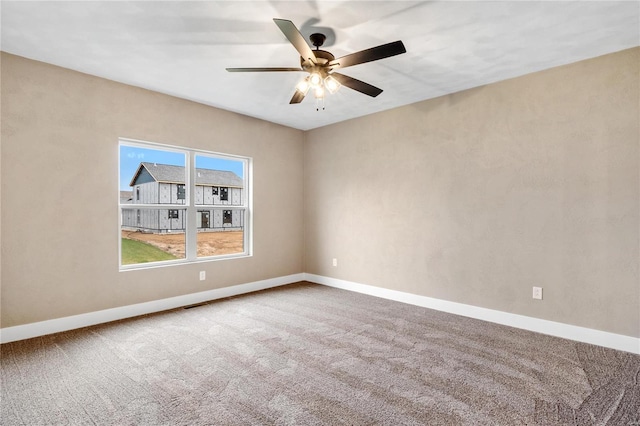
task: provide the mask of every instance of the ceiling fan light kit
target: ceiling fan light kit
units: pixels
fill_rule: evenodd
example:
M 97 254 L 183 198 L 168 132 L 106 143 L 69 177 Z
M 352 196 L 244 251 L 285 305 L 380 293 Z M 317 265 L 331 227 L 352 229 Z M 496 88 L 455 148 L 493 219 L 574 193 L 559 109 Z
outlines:
M 316 97 L 323 97 L 317 95 L 320 93 L 324 94 L 323 90 L 319 92 L 317 89 L 325 89 L 332 94 L 338 91 L 341 85 L 333 76 L 329 75 L 323 78 L 320 73 L 312 73 L 304 79 L 299 82 L 296 86 L 297 90 L 306 96 L 310 88 L 314 88 L 315 90 Z
M 330 75 L 325 78 L 324 83 L 326 89 L 332 94 L 336 92 L 337 92 L 341 85 L 333 76 Z
M 316 109 L 320 110 L 318 105 L 320 101 L 324 110 L 324 100 L 326 91 L 334 95 L 342 85 L 369 96 L 374 97 L 378 96 L 383 90 L 364 82 L 334 71 L 338 69 L 374 61 L 401 54 L 407 52 L 401 40 L 378 46 L 341 57 L 336 59 L 332 53 L 320 49 L 326 39 L 326 35 L 319 33 L 311 34 L 309 38 L 316 50 L 312 50 L 296 26 L 289 20 L 274 18 L 276 24 L 300 55 L 301 68 L 288 68 L 284 67 L 272 68 L 225 68 L 229 72 L 308 72 L 308 76 L 296 85 L 296 89 L 289 103 L 294 104 L 300 103 L 312 88 L 316 99 Z
M 311 87 L 311 85 L 309 81 L 309 77 L 306 77 L 305 79 L 301 81 L 296 85 L 296 89 L 305 96 L 308 92 Z

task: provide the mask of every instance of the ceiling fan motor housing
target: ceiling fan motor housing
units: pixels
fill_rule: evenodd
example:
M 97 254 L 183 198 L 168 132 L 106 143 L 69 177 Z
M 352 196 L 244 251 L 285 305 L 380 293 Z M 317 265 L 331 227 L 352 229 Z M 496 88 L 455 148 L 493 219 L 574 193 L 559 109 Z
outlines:
M 316 58 L 305 58 L 301 56 L 301 66 L 306 72 L 312 73 L 316 72 L 322 75 L 324 79 L 330 70 L 326 65 L 335 59 L 334 55 L 327 51 L 321 50 L 318 48 L 323 45 L 323 44 L 326 39 L 326 35 L 319 33 L 314 33 L 309 36 L 310 42 L 317 48 L 313 52 Z
M 330 68 L 326 65 L 335 59 L 334 55 L 327 51 L 321 50 L 314 50 L 315 58 L 310 58 L 315 60 L 315 64 L 312 60 L 301 57 L 301 65 L 302 69 L 310 73 L 317 72 L 324 76 L 330 71 Z

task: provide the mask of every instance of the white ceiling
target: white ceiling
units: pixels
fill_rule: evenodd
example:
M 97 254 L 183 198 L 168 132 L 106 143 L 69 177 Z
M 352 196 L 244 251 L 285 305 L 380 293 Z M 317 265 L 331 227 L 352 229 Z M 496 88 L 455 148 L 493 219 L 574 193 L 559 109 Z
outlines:
M 1 47 L 3 51 L 248 115 L 295 128 L 306 130 L 486 84 L 640 45 L 640 1 L 480 1 L 420 2 L 398 1 L 203 1 L 181 2 L 157 1 L 127 2 L 123 1 L 31 2 L 3 0 L 1 4 Z M 323 32 L 329 37 L 323 48 L 332 52 L 336 57 L 400 39 L 406 46 L 407 54 L 342 69 L 342 73 L 367 82 L 384 90 L 376 99 L 343 87 L 337 94 L 327 96 L 325 111 L 316 111 L 316 103 L 311 93 L 300 105 L 288 105 L 296 84 L 305 73 L 227 73 L 225 67 L 296 67 L 300 65 L 298 54 L 271 19 L 282 18 L 292 20 L 306 37 L 313 32 Z

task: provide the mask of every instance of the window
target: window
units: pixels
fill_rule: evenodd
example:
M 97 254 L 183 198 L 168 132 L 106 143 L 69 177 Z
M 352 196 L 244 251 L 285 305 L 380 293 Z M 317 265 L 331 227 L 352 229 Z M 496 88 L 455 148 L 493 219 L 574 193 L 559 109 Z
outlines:
M 208 211 L 199 211 L 200 219 L 199 228 L 209 228 L 210 226 L 210 212 Z
M 232 211 L 230 210 L 224 210 L 223 217 L 223 224 L 231 224 L 233 223 L 232 218 Z
M 178 184 L 177 187 L 177 199 L 181 199 L 184 200 L 185 198 L 185 185 L 183 184 Z
M 136 191 L 135 202 L 120 201 L 120 270 L 143 267 L 160 266 L 206 260 L 217 260 L 251 255 L 250 239 L 251 195 L 250 178 L 251 158 L 171 146 L 120 139 L 119 179 L 120 191 Z

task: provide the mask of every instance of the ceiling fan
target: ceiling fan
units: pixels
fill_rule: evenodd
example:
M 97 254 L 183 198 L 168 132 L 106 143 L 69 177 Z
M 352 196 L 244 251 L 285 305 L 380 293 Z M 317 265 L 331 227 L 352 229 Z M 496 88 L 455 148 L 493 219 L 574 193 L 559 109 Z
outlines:
M 337 72 L 334 70 L 398 55 L 407 52 L 401 40 L 392 42 L 343 56 L 337 59 L 330 52 L 320 49 L 326 38 L 325 34 L 315 33 L 310 35 L 310 41 L 316 49 L 312 50 L 296 26 L 289 20 L 274 18 L 273 20 L 289 41 L 300 54 L 301 68 L 280 67 L 266 68 L 225 68 L 229 72 L 297 72 L 304 71 L 310 74 L 306 78 L 297 84 L 295 92 L 289 104 L 296 104 L 302 102 L 309 90 L 313 89 L 316 99 L 324 100 L 325 90 L 334 94 L 342 85 L 372 97 L 378 96 L 383 90 L 367 83 Z

